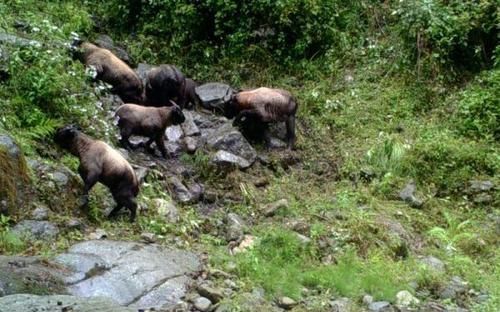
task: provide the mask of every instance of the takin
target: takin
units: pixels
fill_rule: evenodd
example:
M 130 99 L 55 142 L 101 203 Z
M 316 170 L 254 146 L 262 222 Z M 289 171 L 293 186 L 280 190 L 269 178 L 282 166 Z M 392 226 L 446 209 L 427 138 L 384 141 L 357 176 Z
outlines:
M 262 87 L 252 90 L 238 92 L 232 95 L 230 100 L 226 103 L 224 111 L 227 118 L 235 118 L 234 124 L 238 124 L 245 119 L 256 121 L 265 124 L 264 131 L 264 136 L 268 144 L 270 140 L 267 124 L 273 122 L 285 122 L 287 133 L 286 137 L 288 148 L 290 149 L 294 148 L 296 138 L 295 133 L 295 116 L 297 111 L 298 105 L 294 97 L 286 90 Z
M 144 94 L 144 90 L 142 82 L 138 75 L 125 63 L 116 56 L 110 51 L 104 48 L 101 48 L 91 43 L 85 42 L 80 45 L 79 58 L 83 61 L 86 66 L 91 66 L 95 68 L 97 74 L 96 78 L 110 84 L 113 87 L 112 92 L 119 95 L 123 102 L 130 103 L 135 103 L 139 104 L 143 103 Z
M 139 182 L 133 169 L 127 160 L 118 152 L 103 141 L 93 139 L 80 131 L 80 129 L 71 124 L 57 130 L 54 140 L 57 144 L 79 158 L 80 162 L 78 171 L 84 183 L 83 198 L 82 207 L 88 211 L 88 194 L 91 188 L 98 182 L 100 182 L 109 188 L 117 205 L 111 212 L 108 217 L 110 218 L 115 217 L 122 207 L 126 207 L 130 212 L 130 221 L 133 222 L 136 216 L 137 204 L 135 199 L 139 191 Z
M 165 131 L 168 126 L 181 124 L 185 121 L 185 117 L 180 107 L 174 104 L 172 106 L 154 107 L 149 107 L 132 104 L 125 104 L 119 107 L 116 112 L 118 119 L 118 126 L 120 129 L 121 138 L 120 143 L 126 148 L 135 148 L 128 139 L 132 135 L 148 136 L 149 140 L 145 144 L 146 148 L 150 149 L 150 146 L 154 140 L 164 159 L 168 157 L 164 142 L 165 138 Z
M 158 107 L 163 106 L 170 106 L 173 99 L 182 109 L 185 103 L 184 92 L 186 80 L 184 75 L 178 68 L 173 65 L 161 65 L 153 68 L 146 74 L 145 91 L 145 101 L 148 106 L 154 106 Z

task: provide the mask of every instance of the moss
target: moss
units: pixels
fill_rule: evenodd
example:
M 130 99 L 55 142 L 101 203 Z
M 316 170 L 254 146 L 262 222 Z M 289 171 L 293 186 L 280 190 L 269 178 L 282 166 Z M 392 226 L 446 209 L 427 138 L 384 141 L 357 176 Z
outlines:
M 12 213 L 14 205 L 16 205 L 19 198 L 20 192 L 30 180 L 28 174 L 28 170 L 25 158 L 21 153 L 16 157 L 11 157 L 6 149 L 0 147 L 0 199 L 7 201 L 7 213 Z

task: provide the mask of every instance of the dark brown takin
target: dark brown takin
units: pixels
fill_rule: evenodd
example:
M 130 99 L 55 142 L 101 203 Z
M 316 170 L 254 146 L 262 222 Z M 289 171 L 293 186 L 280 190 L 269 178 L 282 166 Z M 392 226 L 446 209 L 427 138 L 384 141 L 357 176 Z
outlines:
M 167 158 L 167 153 L 164 142 L 165 138 L 165 131 L 168 126 L 181 124 L 185 121 L 185 117 L 180 107 L 174 104 L 172 106 L 154 107 L 149 107 L 132 104 L 125 104 L 119 107 L 116 112 L 118 119 L 118 125 L 120 129 L 121 138 L 120 143 L 126 148 L 135 148 L 128 139 L 132 135 L 148 136 L 149 140 L 145 144 L 148 149 L 154 140 L 163 157 Z
M 86 66 L 91 66 L 95 68 L 97 74 L 96 78 L 105 82 L 113 86 L 112 92 L 118 94 L 124 102 L 141 104 L 143 101 L 144 95 L 142 82 L 138 75 L 125 63 L 116 56 L 110 51 L 104 48 L 101 48 L 89 42 L 83 42 L 79 47 L 80 52 L 79 58 L 83 61 Z
M 123 206 L 130 210 L 130 221 L 133 222 L 136 216 L 137 204 L 135 199 L 139 191 L 139 184 L 135 172 L 129 163 L 121 154 L 104 142 L 92 138 L 80 131 L 80 129 L 73 125 L 68 125 L 57 130 L 54 140 L 57 144 L 79 158 L 80 162 L 78 171 L 84 183 L 83 198 L 83 208 L 88 209 L 88 194 L 91 188 L 98 182 L 102 183 L 109 188 L 117 205 L 109 215 L 110 218 L 115 216 Z
M 296 140 L 295 131 L 295 116 L 297 111 L 298 105 L 294 97 L 286 90 L 262 87 L 253 90 L 241 91 L 232 95 L 231 100 L 226 103 L 225 108 L 225 113 L 226 117 L 231 118 L 235 117 L 235 124 L 241 123 L 243 119 L 248 119 L 260 122 L 266 124 L 273 122 L 285 122 L 287 131 L 287 142 L 289 150 L 293 148 Z M 264 127 L 266 141 L 270 140 L 267 127 Z
M 182 109 L 185 103 L 184 90 L 186 81 L 184 75 L 176 66 L 164 64 L 153 68 L 146 74 L 145 91 L 146 105 L 159 107 L 160 106 L 172 106 L 171 101 L 175 101 Z

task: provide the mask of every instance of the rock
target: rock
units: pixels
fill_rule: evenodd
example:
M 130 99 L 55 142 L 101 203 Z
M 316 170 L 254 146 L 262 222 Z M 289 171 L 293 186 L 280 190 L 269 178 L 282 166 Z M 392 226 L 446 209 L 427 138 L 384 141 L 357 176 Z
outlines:
M 247 168 L 251 166 L 251 164 L 245 159 L 241 157 L 235 155 L 229 152 L 221 150 L 220 150 L 212 157 L 211 161 L 219 168 L 225 169 L 226 170 L 232 168 L 246 169 Z
M 28 239 L 41 240 L 50 240 L 55 238 L 59 232 L 59 229 L 53 224 L 47 221 L 28 220 L 24 220 L 12 227 L 12 233 L 20 237 L 24 237 Z
M 29 200 L 23 195 L 29 190 L 29 177 L 27 171 L 27 164 L 21 150 L 10 135 L 0 134 L 0 213 L 6 214 L 10 214 L 14 213 L 26 204 Z
M 410 181 L 400 192 L 399 195 L 400 199 L 404 201 L 409 205 L 414 208 L 421 208 L 423 205 L 423 201 L 417 198 L 414 193 L 415 193 L 416 189 L 416 185 L 414 181 Z
M 440 273 L 445 272 L 445 264 L 439 259 L 433 256 L 427 256 L 421 259 L 420 258 L 420 262 L 426 267 Z
M 254 149 L 243 136 L 242 134 L 229 124 L 227 124 L 209 133 L 206 138 L 207 145 L 214 150 L 223 150 L 246 159 L 252 165 L 256 159 L 257 155 Z
M 268 185 L 269 183 L 268 179 L 265 177 L 260 177 L 262 178 L 258 178 L 252 183 L 257 187 L 264 187 Z
M 231 96 L 235 91 L 228 85 L 220 83 L 206 83 L 195 88 L 195 94 L 199 99 L 202 106 L 207 109 L 214 110 L 223 111 L 224 107 L 224 104 L 230 100 Z
M 456 276 L 454 276 L 446 286 L 439 293 L 439 297 L 442 299 L 457 299 L 457 298 L 466 294 L 468 289 L 468 286 L 466 282 L 462 281 L 460 277 Z
M 114 303 L 112 299 L 100 298 L 82 298 L 66 295 L 61 295 L 41 296 L 29 294 L 16 294 L 3 297 L 0 298 L 0 312 L 15 312 L 38 311 L 55 311 L 70 312 L 74 311 L 83 312 L 93 312 L 97 311 L 104 312 L 136 312 L 138 309 L 127 308 Z
M 95 41 L 95 44 L 98 46 L 109 50 L 120 59 L 129 65 L 130 65 L 134 64 L 128 53 L 122 48 L 115 46 L 115 45 L 112 38 L 107 35 L 101 34 L 100 34 Z
M 399 292 L 396 295 L 396 305 L 399 307 L 412 307 L 417 306 L 420 302 L 417 298 L 412 295 L 409 291 L 404 290 Z
M 211 302 L 210 300 L 204 297 L 199 297 L 194 300 L 193 304 L 196 309 L 203 312 L 209 311 L 210 308 L 212 303 Z
M 146 232 L 142 232 L 140 236 L 142 240 L 146 243 L 155 243 L 156 241 L 156 235 L 154 233 Z
M 182 137 L 184 135 L 181 126 L 177 125 L 173 125 L 169 127 L 168 127 L 165 132 L 167 140 L 171 142 L 178 142 Z
M 197 136 L 201 134 L 200 130 L 194 121 L 193 115 L 190 111 L 184 110 L 183 112 L 185 117 L 185 121 L 181 124 L 182 131 L 183 129 L 184 136 Z
M 49 210 L 46 206 L 42 205 L 39 205 L 38 207 L 34 209 L 31 213 L 31 217 L 33 220 L 40 221 L 47 220 L 49 215 Z
M 9 44 L 13 46 L 19 47 L 32 46 L 41 46 L 41 43 L 35 40 L 33 40 L 27 39 L 10 34 L 0 32 L 0 44 Z
M 234 254 L 240 253 L 245 251 L 250 248 L 252 248 L 255 243 L 255 237 L 250 235 L 244 235 L 244 237 L 238 246 L 233 248 L 231 251 Z
M 394 311 L 394 310 L 389 302 L 385 301 L 379 301 L 377 302 L 373 302 L 368 305 L 368 309 L 369 311 L 378 312 L 390 312 Z
M 97 228 L 94 232 L 90 233 L 87 237 L 88 240 L 98 240 L 102 239 L 107 238 L 108 235 L 106 231 L 103 229 Z
M 492 202 L 493 200 L 493 199 L 492 195 L 484 193 L 478 193 L 480 194 L 476 194 L 473 199 L 474 203 L 479 204 L 487 204 Z
M 289 204 L 287 200 L 285 199 L 281 199 L 277 201 L 276 202 L 265 205 L 261 210 L 263 211 L 264 216 L 269 217 L 273 216 L 279 209 L 287 209 L 289 206 Z
M 299 233 L 295 233 L 300 242 L 305 245 L 310 243 L 311 241 L 312 240 L 308 237 Z
M 293 308 L 293 307 L 297 305 L 297 302 L 294 300 L 288 297 L 284 296 L 279 298 L 277 303 L 279 307 L 284 308 L 282 309 L 289 310 Z
M 178 210 L 174 204 L 173 202 L 160 198 L 156 198 L 152 200 L 152 202 L 158 215 L 162 216 L 163 217 L 168 221 L 172 223 L 175 223 L 179 221 L 179 214 Z
M 133 167 L 137 177 L 139 183 L 143 183 L 145 180 L 149 172 L 149 169 L 146 167 L 134 165 L 136 166 Z
M 272 149 L 276 149 L 285 148 L 287 147 L 287 143 L 286 143 L 280 139 L 273 137 L 271 137 L 268 143 L 268 147 Z
M 362 299 L 363 304 L 367 305 L 367 306 L 371 304 L 373 301 L 373 297 L 369 295 L 364 295 Z
M 198 142 L 195 138 L 186 136 L 185 138 L 184 136 L 184 142 L 186 149 L 187 152 L 189 153 L 193 153 L 197 150 L 198 146 Z
M 194 201 L 194 197 L 189 190 L 182 182 L 178 177 L 172 176 L 169 180 L 169 184 L 172 190 L 173 196 L 179 201 L 183 203 L 187 203 L 192 202 Z
M 350 299 L 345 297 L 343 297 L 329 302 L 332 309 L 331 312 L 350 312 L 351 310 L 352 303 Z
M 212 287 L 207 284 L 202 284 L 197 287 L 197 289 L 198 293 L 202 296 L 208 298 L 211 302 L 216 303 L 220 301 L 224 298 L 224 294 L 223 293 L 220 289 L 213 287 Z
M 98 296 L 112 299 L 121 305 L 133 307 L 137 309 L 152 308 L 158 308 L 168 305 L 174 305 L 185 295 L 188 285 L 191 281 L 188 275 L 200 270 L 200 261 L 195 254 L 181 250 L 167 249 L 156 244 L 144 244 L 131 242 L 102 240 L 93 240 L 80 243 L 73 246 L 64 254 L 59 255 L 55 260 L 58 264 L 68 268 L 72 274 L 67 279 L 69 284 L 67 290 L 70 294 L 81 297 L 90 298 Z
M 71 219 L 65 222 L 65 227 L 72 230 L 78 229 L 76 230 L 82 230 L 84 227 L 83 223 L 78 219 L 74 218 Z
M 243 236 L 244 232 L 246 229 L 246 225 L 245 223 L 240 216 L 234 213 L 229 213 L 226 217 L 226 239 L 228 242 L 231 241 L 238 241 Z
M 494 185 L 494 183 L 488 180 L 484 181 L 476 180 L 472 180 L 470 181 L 469 182 L 469 192 L 472 193 L 487 192 L 493 189 Z

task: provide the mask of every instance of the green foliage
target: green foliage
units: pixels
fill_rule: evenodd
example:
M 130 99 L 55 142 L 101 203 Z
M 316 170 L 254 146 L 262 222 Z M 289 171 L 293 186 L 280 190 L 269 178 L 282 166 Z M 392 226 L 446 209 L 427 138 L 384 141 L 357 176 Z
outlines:
M 10 231 L 9 227 L 10 221 L 11 221 L 9 217 L 2 214 L 0 214 L 0 254 L 5 254 L 16 253 L 21 251 L 25 249 L 25 242 L 20 238 L 16 235 Z
M 382 176 L 388 173 L 397 174 L 401 172 L 401 163 L 408 147 L 404 144 L 395 136 L 389 136 L 382 134 L 372 148 L 366 153 L 366 161 L 371 168 L 378 176 Z
M 438 0 L 420 0 L 416 1 L 398 1 L 392 14 L 394 19 L 393 26 L 399 34 L 409 51 L 409 54 L 417 65 L 417 73 L 424 72 L 433 75 L 440 74 L 440 71 L 449 66 L 456 70 L 463 69 L 477 70 L 487 64 L 491 64 L 497 38 L 498 8 L 498 3 L 494 0 L 466 1 L 454 0 L 450 1 Z
M 255 59 L 268 54 L 279 58 L 279 62 L 293 58 L 310 58 L 324 53 L 329 49 L 339 55 L 358 42 L 367 25 L 367 8 L 375 5 L 376 1 L 362 1 L 348 4 L 343 1 L 321 0 L 268 1 L 204 0 L 195 2 L 188 0 L 173 1 L 165 0 L 158 0 L 145 3 L 141 1 L 130 1 L 126 3 L 119 1 L 94 1 L 106 17 L 108 25 L 115 25 L 117 31 L 130 26 L 144 34 L 151 35 L 166 41 L 173 51 L 183 50 L 191 52 L 191 57 L 213 59 L 214 54 L 236 56 L 249 53 Z
M 473 242 L 477 241 L 476 235 L 472 232 L 471 227 L 471 220 L 466 220 L 461 222 L 452 215 L 445 211 L 443 213 L 446 223 L 446 228 L 441 227 L 437 226 L 428 231 L 429 237 L 436 242 L 439 246 L 445 250 L 450 253 L 457 251 L 457 249 L 460 246 L 472 245 Z M 468 251 L 463 249 L 465 248 L 462 248 L 462 251 Z
M 461 93 L 461 98 L 458 104 L 457 120 L 458 128 L 462 134 L 478 138 L 491 138 L 495 140 L 500 141 L 500 69 L 494 69 L 483 74 L 476 78 L 475 82 Z
M 444 194 L 457 191 L 464 186 L 466 182 L 475 177 L 483 175 L 492 176 L 498 172 L 499 166 L 499 157 L 498 149 L 494 146 L 464 140 L 460 138 L 456 138 L 450 131 L 443 130 L 440 132 L 428 129 L 411 148 L 407 156 L 404 161 L 404 165 L 406 172 L 415 177 L 417 181 L 434 184 L 437 188 L 440 194 Z

